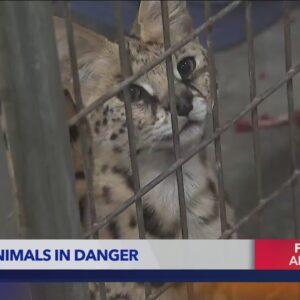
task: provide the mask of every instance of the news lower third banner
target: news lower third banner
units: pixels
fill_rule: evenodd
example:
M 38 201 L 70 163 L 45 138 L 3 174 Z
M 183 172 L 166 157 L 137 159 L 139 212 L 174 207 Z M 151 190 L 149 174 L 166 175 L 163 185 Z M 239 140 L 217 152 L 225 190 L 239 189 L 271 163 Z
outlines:
M 183 281 L 198 282 L 245 282 L 262 281 L 267 282 L 292 281 L 296 282 L 300 281 L 300 240 L 147 240 L 0 240 L 0 281 L 13 282 L 19 281 L 34 282 L 46 281 L 51 282 L 58 282 L 71 281 L 75 282 L 92 281 L 133 281 L 178 282 Z

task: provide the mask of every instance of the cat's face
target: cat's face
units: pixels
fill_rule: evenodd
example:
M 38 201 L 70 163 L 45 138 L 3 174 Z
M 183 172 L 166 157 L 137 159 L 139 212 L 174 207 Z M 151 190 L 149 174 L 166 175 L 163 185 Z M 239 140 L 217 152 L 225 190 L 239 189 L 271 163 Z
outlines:
M 165 63 L 162 63 L 141 77 L 129 86 L 133 119 L 134 123 L 137 149 L 161 148 L 172 147 L 172 130 L 168 88 L 168 83 Z M 188 144 L 196 139 L 200 140 L 208 107 L 209 94 L 208 84 L 209 84 L 207 71 L 203 73 L 203 69 L 206 65 L 205 58 L 205 52 L 196 42 L 189 45 L 173 56 L 173 63 L 175 79 L 175 99 L 177 106 L 178 122 L 181 144 Z M 101 125 L 95 136 L 96 139 L 109 140 L 114 143 L 116 147 L 123 148 L 127 138 L 125 120 L 124 93 L 121 94 L 105 103 L 102 109 L 103 114 L 100 121 Z M 128 46 L 133 74 L 160 56 L 163 52 L 163 46 L 160 44 L 146 44 L 137 39 L 128 38 Z M 97 116 L 93 121 L 96 127 L 97 120 Z
M 196 141 L 200 141 L 208 108 L 210 106 L 209 79 L 206 52 L 196 39 L 179 50 L 172 56 L 173 64 L 175 92 L 175 99 L 177 106 L 180 141 L 182 145 L 189 145 Z M 172 147 L 172 130 L 168 88 L 168 82 L 165 61 L 129 85 L 137 150 Z M 137 72 L 144 66 L 149 64 L 161 56 L 164 52 L 162 23 L 161 18 L 160 1 L 142 1 L 140 7 L 135 35 L 126 39 L 126 44 L 130 60 L 130 66 L 133 73 Z M 111 144 L 116 151 L 122 151 L 127 148 L 128 142 L 124 101 L 124 95 L 121 93 L 106 102 L 89 116 L 94 145 L 107 143 Z M 109 43 L 110 50 L 104 50 L 96 55 L 93 60 L 86 60 L 89 54 L 82 57 L 79 64 L 82 82 L 88 86 L 87 104 L 88 103 L 104 94 L 109 88 L 122 80 L 118 49 L 117 45 Z M 191 20 L 183 1 L 168 1 L 172 44 L 183 38 L 192 31 Z M 90 86 L 94 86 L 91 98 Z

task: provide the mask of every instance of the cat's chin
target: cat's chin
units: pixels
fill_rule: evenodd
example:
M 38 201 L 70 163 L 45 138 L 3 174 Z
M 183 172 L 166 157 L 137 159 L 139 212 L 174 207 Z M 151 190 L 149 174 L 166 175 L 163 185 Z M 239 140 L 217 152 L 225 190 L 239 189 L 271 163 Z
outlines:
M 197 145 L 199 145 L 202 140 L 204 132 L 204 126 L 205 126 L 203 122 L 200 122 L 190 121 L 183 126 L 180 131 L 180 145 L 181 149 L 185 149 L 185 148 Z M 157 143 L 155 147 L 157 149 L 172 149 L 173 147 L 173 139 L 172 135 L 167 135 L 169 136 L 166 136 Z

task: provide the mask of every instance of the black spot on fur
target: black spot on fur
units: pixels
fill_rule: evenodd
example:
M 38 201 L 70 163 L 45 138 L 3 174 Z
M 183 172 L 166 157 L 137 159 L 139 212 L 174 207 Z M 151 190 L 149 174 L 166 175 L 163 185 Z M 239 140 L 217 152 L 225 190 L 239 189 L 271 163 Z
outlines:
M 112 238 L 116 239 L 120 239 L 120 232 L 119 227 L 116 221 L 111 221 L 108 226 L 108 229 L 112 237 Z
M 113 146 L 113 152 L 118 154 L 121 153 L 122 153 L 122 148 L 120 147 L 115 146 L 114 148 Z
M 119 136 L 115 133 L 112 133 L 111 137 L 110 135 L 110 140 L 114 140 Z
M 113 173 L 121 175 L 125 180 L 126 183 L 129 188 L 132 189 L 134 188 L 133 177 L 130 175 L 128 170 L 124 168 L 118 166 L 114 166 L 112 169 L 112 171 Z
M 145 227 L 146 231 L 155 237 L 162 239 L 171 239 L 175 238 L 178 230 L 178 225 L 174 224 L 167 229 L 163 229 L 161 225 L 161 221 L 157 215 L 154 209 L 150 207 L 144 207 L 143 210 Z
M 106 116 L 108 112 L 108 106 L 104 109 L 103 114 L 105 116 Z
M 134 185 L 133 176 L 132 175 L 128 175 L 126 178 L 126 182 L 129 188 L 134 189 Z
M 113 166 L 111 170 L 112 170 L 112 172 L 116 174 L 120 174 L 122 175 L 127 174 L 127 170 L 126 169 L 119 166 Z
M 105 173 L 107 171 L 108 167 L 108 165 L 104 164 L 103 166 L 102 164 L 101 171 L 103 173 Z
M 103 125 L 107 125 L 108 121 L 107 122 L 107 118 L 104 118 L 102 123 Z
M 153 41 L 147 41 L 147 45 L 152 47 L 157 45 L 157 43 Z
M 115 74 L 115 79 L 119 82 L 123 80 L 123 76 L 121 74 L 117 74 L 116 76 Z
M 79 131 L 77 126 L 76 125 L 72 125 L 69 129 L 70 139 L 71 143 L 73 143 L 77 141 L 79 137 Z
M 108 186 L 103 186 L 102 191 L 102 195 L 104 198 L 106 204 L 110 204 L 112 202 L 111 195 L 111 188 Z
M 135 228 L 137 226 L 137 222 L 136 217 L 132 215 L 131 217 L 130 215 L 129 226 L 131 228 Z
M 103 186 L 102 191 L 103 196 L 108 196 L 110 194 L 111 188 L 108 186 Z
M 100 122 L 101 121 L 97 120 L 94 125 L 94 130 L 98 135 L 100 132 Z
M 85 179 L 85 175 L 83 171 L 76 171 L 75 174 L 75 178 L 78 179 Z
M 125 129 L 124 128 L 120 128 L 119 131 L 120 134 L 125 133 Z
M 82 196 L 79 200 L 79 206 L 80 220 L 82 221 L 84 219 L 85 211 L 85 196 Z

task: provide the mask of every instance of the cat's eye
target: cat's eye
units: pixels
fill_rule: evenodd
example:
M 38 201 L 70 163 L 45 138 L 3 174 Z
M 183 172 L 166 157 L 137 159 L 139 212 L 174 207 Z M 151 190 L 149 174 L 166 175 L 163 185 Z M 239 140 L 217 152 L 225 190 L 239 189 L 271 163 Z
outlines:
M 135 84 L 131 84 L 129 87 L 130 98 L 132 102 L 135 102 L 141 100 L 143 93 L 143 88 Z M 119 97 L 123 102 L 125 98 L 124 92 L 123 90 L 119 95 Z
M 142 90 L 142 88 L 140 86 L 133 84 L 129 86 L 129 90 L 131 99 L 133 101 L 137 101 L 141 100 Z
M 194 58 L 195 57 L 184 57 L 177 65 L 177 69 L 182 79 L 185 80 L 189 78 L 189 77 L 193 72 L 196 66 L 196 62 Z

